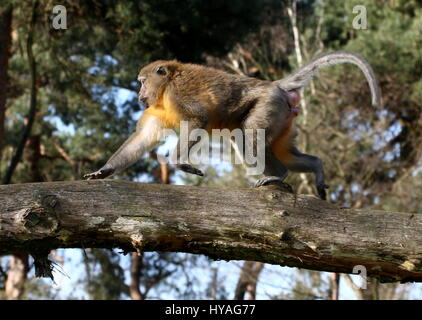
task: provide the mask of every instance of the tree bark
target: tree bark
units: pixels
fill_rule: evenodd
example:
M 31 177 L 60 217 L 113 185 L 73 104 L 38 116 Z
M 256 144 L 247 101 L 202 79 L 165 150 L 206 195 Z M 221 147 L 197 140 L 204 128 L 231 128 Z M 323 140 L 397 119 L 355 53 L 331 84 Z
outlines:
M 49 182 L 0 186 L 0 254 L 29 252 L 36 256 L 57 248 L 85 247 L 120 248 L 127 252 L 140 251 L 173 251 L 204 254 L 216 259 L 255 261 L 314 270 L 352 274 L 353 266 L 365 265 L 367 276 L 378 278 L 383 282 L 407 281 L 422 281 L 422 215 L 418 214 L 342 208 L 310 196 L 288 194 L 273 186 L 256 189 L 224 189 L 137 183 L 116 180 Z

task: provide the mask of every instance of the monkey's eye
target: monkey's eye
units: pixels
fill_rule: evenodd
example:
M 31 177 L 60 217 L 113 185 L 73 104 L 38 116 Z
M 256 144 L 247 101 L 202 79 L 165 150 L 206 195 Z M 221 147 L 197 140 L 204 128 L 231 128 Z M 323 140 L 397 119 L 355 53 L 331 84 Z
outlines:
M 156 70 L 156 73 L 160 75 L 166 75 L 166 71 L 164 67 L 163 66 L 159 66 Z
M 139 76 L 137 79 L 140 84 L 143 85 L 144 81 L 145 83 L 146 77 L 140 76 Z

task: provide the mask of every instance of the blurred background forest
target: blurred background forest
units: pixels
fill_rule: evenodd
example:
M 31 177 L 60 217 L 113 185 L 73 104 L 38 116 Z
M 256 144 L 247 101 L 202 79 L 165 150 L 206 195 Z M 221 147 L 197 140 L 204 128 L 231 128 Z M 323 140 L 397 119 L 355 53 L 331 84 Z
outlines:
M 422 213 L 422 2 L 417 0 L 338 1 L 226 0 L 203 1 L 199 0 L 106 0 L 100 1 L 0 0 L 0 175 L 2 184 L 50 181 L 80 180 L 83 174 L 97 170 L 132 132 L 142 111 L 137 98 L 138 85 L 136 79 L 138 69 L 153 60 L 176 58 L 184 62 L 197 62 L 236 73 L 267 79 L 282 78 L 317 55 L 334 50 L 349 50 L 366 57 L 375 70 L 383 93 L 383 108 L 372 108 L 368 86 L 361 72 L 355 66 L 338 66 L 322 71 L 305 91 L 301 113 L 297 120 L 299 129 L 298 145 L 301 151 L 319 156 L 325 163 L 330 200 L 338 205 Z M 245 261 L 215 261 L 203 256 L 178 253 L 147 252 L 140 256 L 136 254 L 121 255 L 118 250 L 87 249 L 54 250 L 49 257 L 55 262 L 55 282 L 35 278 L 32 258 L 24 254 L 0 257 L 0 298 L 5 299 L 359 299 L 420 299 L 422 286 L 417 284 L 381 284 L 372 278 L 366 290 L 358 288 L 359 277 L 302 270 Z M 202 179 L 185 175 L 155 161 L 156 152 L 164 152 L 173 146 L 171 140 L 116 178 L 145 182 L 234 187 L 251 185 L 242 168 L 225 164 L 201 168 L 208 175 Z M 287 180 L 299 193 L 314 194 L 312 176 L 291 174 Z M 67 8 L 67 29 L 57 30 L 52 27 L 53 7 L 59 3 Z M 367 10 L 367 30 L 353 29 L 354 5 L 364 5 Z

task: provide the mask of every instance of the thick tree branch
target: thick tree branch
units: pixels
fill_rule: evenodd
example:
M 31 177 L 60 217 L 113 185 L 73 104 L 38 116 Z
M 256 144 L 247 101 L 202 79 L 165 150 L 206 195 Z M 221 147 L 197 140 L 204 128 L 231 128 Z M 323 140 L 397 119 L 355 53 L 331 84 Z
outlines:
M 121 248 L 125 251 L 177 251 L 204 254 L 216 259 L 248 260 L 330 272 L 351 273 L 354 266 L 361 265 L 366 267 L 368 276 L 375 277 L 383 281 L 422 281 L 422 215 L 418 214 L 340 208 L 311 196 L 296 196 L 282 192 L 274 187 L 258 189 L 223 189 L 136 183 L 116 180 L 103 180 L 5 185 L 0 186 L 0 254 L 28 252 L 40 255 L 54 248 L 84 247 Z

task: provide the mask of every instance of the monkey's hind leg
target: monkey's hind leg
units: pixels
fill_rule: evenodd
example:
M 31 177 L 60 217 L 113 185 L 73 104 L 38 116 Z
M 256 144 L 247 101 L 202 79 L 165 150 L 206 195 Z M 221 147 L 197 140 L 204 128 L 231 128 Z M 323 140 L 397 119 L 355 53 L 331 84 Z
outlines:
M 262 144 L 265 144 L 264 176 L 255 183 L 253 187 L 258 187 L 268 185 L 280 185 L 292 192 L 292 188 L 287 184 L 284 181 L 288 173 L 287 169 L 283 163 L 275 156 L 272 149 L 272 145 L 275 139 L 280 136 L 280 133 L 287 129 L 290 110 L 285 106 L 287 105 L 286 98 L 281 90 L 270 93 L 266 99 L 259 102 L 249 113 L 243 123 L 243 127 L 245 134 L 245 151 L 252 152 L 256 149 L 258 161 L 262 159 L 258 153 L 262 150 Z M 265 139 L 257 133 L 259 129 L 265 129 Z M 253 130 L 252 138 L 247 134 L 247 130 Z
M 325 185 L 325 180 L 322 160 L 315 156 L 302 153 L 293 146 L 292 151 L 293 159 L 286 164 L 288 169 L 294 172 L 310 172 L 314 173 L 316 180 L 316 186 L 318 194 L 322 200 L 326 200 L 326 189 L 330 187 L 326 183 Z
M 258 187 L 268 185 L 288 185 L 284 181 L 287 176 L 288 172 L 286 167 L 278 160 L 270 150 L 267 150 L 265 156 L 265 163 L 264 176 L 255 182 L 254 187 Z
M 287 170 L 281 162 L 277 160 L 271 151 L 267 150 L 266 163 L 264 174 L 266 175 L 255 182 L 254 187 L 258 187 L 268 185 L 280 185 L 286 188 L 293 193 L 292 187 L 288 184 L 283 181 L 287 175 Z M 245 163 L 245 160 L 238 147 L 234 141 L 230 140 L 232 147 L 235 152 L 237 157 Z

